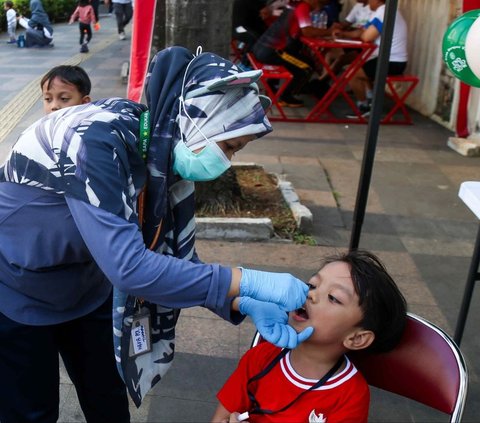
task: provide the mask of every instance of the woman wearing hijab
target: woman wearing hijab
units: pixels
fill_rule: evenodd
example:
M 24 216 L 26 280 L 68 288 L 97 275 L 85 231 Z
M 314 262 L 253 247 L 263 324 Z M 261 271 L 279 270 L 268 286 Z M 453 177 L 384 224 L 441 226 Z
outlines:
M 26 29 L 25 38 L 25 47 L 42 47 L 49 46 L 53 47 L 53 30 L 48 16 L 43 7 L 41 0 L 31 0 L 30 3 L 31 18 L 29 19 L 22 17 L 19 20 L 19 24 Z
M 286 311 L 298 308 L 305 302 L 308 289 L 306 284 L 290 275 L 201 263 L 195 252 L 194 181 L 214 179 L 228 169 L 233 153 L 272 130 L 264 110 L 269 101 L 258 94 L 259 71 L 241 73 L 232 63 L 211 53 L 194 55 L 182 47 L 172 47 L 157 54 L 149 68 L 146 92 L 150 115 L 145 106 L 123 99 L 113 98 L 59 110 L 37 121 L 21 135 L 0 172 L 0 363 L 0 422 L 55 422 L 58 417 L 58 356 L 59 352 L 74 384 L 87 421 L 129 422 L 129 415 L 125 384 L 137 407 L 150 388 L 161 379 L 173 359 L 175 322 L 180 308 L 203 306 L 236 325 L 248 314 L 263 336 L 276 345 L 293 347 L 311 335 L 312 328 L 297 334 L 287 323 Z M 115 358 L 112 352 L 112 300 L 113 307 Z

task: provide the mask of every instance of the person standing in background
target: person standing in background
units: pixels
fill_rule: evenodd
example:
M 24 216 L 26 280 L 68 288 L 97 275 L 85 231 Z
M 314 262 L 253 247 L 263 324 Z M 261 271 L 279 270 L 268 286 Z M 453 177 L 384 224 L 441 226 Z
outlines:
M 14 44 L 16 43 L 16 39 L 15 34 L 17 23 L 16 16 L 16 12 L 13 8 L 13 2 L 11 1 L 5 1 L 4 5 L 4 9 L 6 13 L 7 27 L 7 29 L 9 37 L 9 41 L 7 41 L 7 44 Z
M 125 40 L 126 38 L 125 31 L 125 27 L 130 21 L 133 15 L 133 9 L 132 0 L 111 0 L 113 5 L 113 9 L 117 22 L 118 35 L 120 40 Z
M 98 29 L 96 17 L 94 10 L 89 0 L 79 0 L 77 7 L 71 16 L 69 21 L 69 25 L 78 20 L 79 24 L 80 38 L 79 42 L 81 46 L 80 51 L 81 53 L 85 53 L 89 52 L 88 44 L 91 40 L 92 36 L 92 32 L 91 23 L 93 23 L 96 29 Z

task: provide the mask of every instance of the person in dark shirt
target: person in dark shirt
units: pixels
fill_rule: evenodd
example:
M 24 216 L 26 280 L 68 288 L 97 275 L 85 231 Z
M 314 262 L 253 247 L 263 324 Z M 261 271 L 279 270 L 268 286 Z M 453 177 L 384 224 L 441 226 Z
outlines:
M 303 47 L 300 41 L 300 36 L 313 37 L 322 37 L 330 35 L 330 29 L 314 27 L 311 18 L 311 12 L 320 10 L 329 4 L 331 0 L 304 0 L 299 2 L 293 3 L 286 8 L 281 15 L 258 40 L 253 47 L 252 52 L 260 62 L 273 65 L 282 65 L 292 73 L 293 79 L 283 93 L 280 99 L 280 105 L 290 107 L 303 107 L 303 101 L 295 97 L 307 83 L 310 91 L 316 96 L 320 98 L 325 94 L 325 88 L 320 84 L 315 84 L 309 81 L 313 71 L 314 64 L 312 59 L 303 53 Z

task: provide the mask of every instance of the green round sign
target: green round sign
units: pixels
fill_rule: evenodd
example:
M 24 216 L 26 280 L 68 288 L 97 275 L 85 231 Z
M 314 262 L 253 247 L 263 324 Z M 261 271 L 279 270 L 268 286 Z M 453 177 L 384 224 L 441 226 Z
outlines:
M 471 70 L 466 59 L 465 50 L 465 42 L 471 26 L 480 15 L 480 9 L 476 9 L 464 14 L 452 22 L 447 29 L 444 35 L 442 45 L 442 51 L 443 59 L 446 64 L 455 77 L 468 84 L 476 87 L 480 87 L 480 81 Z

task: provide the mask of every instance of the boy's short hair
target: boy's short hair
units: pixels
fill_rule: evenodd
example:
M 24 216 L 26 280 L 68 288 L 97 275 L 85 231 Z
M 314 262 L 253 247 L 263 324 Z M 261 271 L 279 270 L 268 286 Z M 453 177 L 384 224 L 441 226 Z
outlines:
M 11 1 L 5 1 L 4 4 L 9 8 L 13 8 L 13 2 Z
M 91 86 L 91 82 L 89 77 L 83 68 L 78 66 L 66 65 L 61 65 L 53 68 L 46 73 L 41 80 L 40 85 L 41 89 L 43 89 L 44 84 L 47 83 L 47 88 L 50 88 L 52 82 L 57 76 L 62 82 L 74 85 L 82 95 L 82 96 L 86 96 L 90 94 Z
M 354 250 L 347 253 L 327 257 L 322 265 L 338 261 L 344 262 L 349 265 L 354 288 L 359 298 L 359 304 L 363 313 L 363 319 L 359 324 L 363 329 L 370 330 L 375 334 L 375 339 L 367 349 L 372 352 L 385 352 L 391 350 L 399 343 L 407 321 L 407 305 L 404 297 L 380 260 L 372 253 L 362 250 Z

